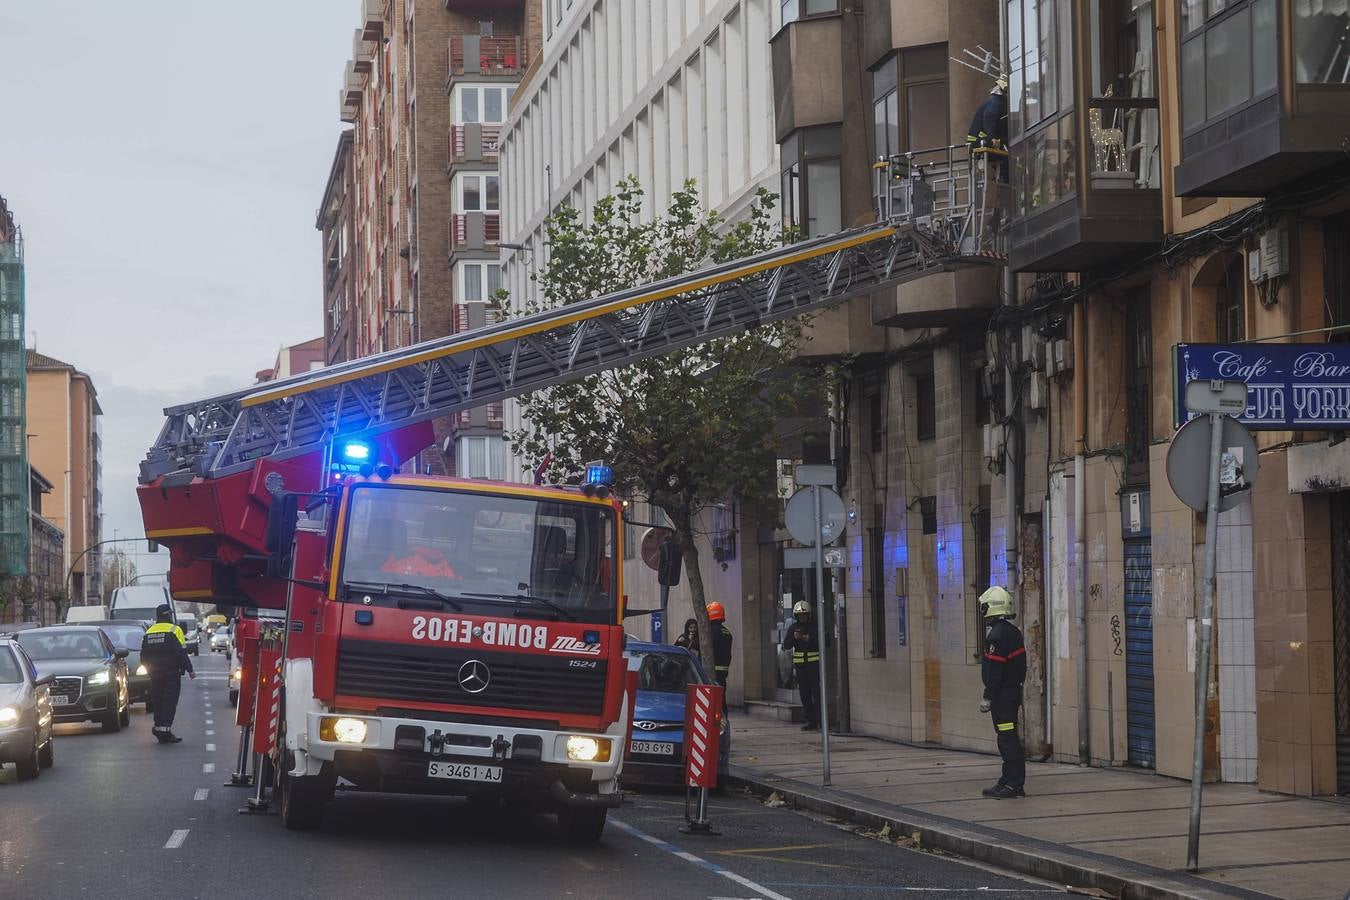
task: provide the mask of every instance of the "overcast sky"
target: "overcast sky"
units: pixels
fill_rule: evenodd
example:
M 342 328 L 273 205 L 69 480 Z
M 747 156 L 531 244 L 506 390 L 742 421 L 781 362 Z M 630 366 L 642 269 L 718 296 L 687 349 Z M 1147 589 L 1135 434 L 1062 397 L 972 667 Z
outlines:
M 360 0 L 234 0 L 224 3 L 171 0 L 0 0 L 0 190 L 25 231 L 29 344 L 92 375 L 103 405 L 105 536 L 143 533 L 134 493 L 137 464 L 156 435 L 165 405 L 250 384 L 255 371 L 270 366 L 279 347 L 322 335 L 321 254 L 315 220 L 339 131 L 338 93 L 360 7 Z M 162 555 L 141 561 L 143 570 L 163 568 Z

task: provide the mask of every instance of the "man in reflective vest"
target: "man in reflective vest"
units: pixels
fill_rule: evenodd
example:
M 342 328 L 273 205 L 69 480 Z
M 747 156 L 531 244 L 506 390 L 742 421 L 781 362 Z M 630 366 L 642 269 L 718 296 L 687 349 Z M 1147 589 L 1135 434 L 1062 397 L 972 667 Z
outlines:
M 997 784 L 983 791 L 984 796 L 1001 799 L 1025 796 L 1025 757 L 1017 725 L 1019 710 L 1023 701 L 1023 686 L 1027 669 L 1025 644 L 1022 633 L 1010 620 L 1013 616 L 1011 596 L 1002 587 L 992 586 L 979 597 L 982 618 L 986 624 L 986 636 L 982 664 L 984 691 L 981 712 L 991 712 L 999 752 L 1002 758 L 1002 774 Z
M 166 604 L 156 608 L 156 623 L 149 628 L 143 638 L 141 660 L 149 670 L 151 679 L 149 701 L 153 708 L 154 724 L 152 732 L 161 744 L 179 743 L 182 739 L 173 734 L 172 728 L 180 693 L 182 672 L 187 672 L 194 680 L 196 675 L 185 647 L 185 636 L 181 628 L 174 622 L 171 607 Z
M 820 657 L 818 628 L 812 620 L 811 606 L 805 601 L 799 601 L 793 607 L 794 619 L 787 629 L 782 645 L 783 650 L 792 650 L 794 672 L 806 720 L 803 731 L 818 730 L 821 726 L 820 703 Z

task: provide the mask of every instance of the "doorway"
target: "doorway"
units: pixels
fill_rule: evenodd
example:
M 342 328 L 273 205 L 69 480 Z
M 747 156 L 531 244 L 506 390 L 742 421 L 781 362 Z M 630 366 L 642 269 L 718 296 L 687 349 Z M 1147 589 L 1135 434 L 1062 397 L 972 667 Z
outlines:
M 1153 657 L 1152 580 L 1151 539 L 1126 540 L 1124 547 L 1125 596 L 1125 646 L 1127 725 L 1127 760 L 1130 765 L 1151 768 L 1156 765 L 1155 726 L 1155 698 Z

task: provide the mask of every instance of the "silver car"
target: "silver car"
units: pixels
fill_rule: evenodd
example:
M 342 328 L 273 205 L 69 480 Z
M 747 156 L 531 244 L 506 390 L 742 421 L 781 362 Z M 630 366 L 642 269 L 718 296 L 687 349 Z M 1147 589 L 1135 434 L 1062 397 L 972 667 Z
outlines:
M 16 764 L 18 777 L 21 781 L 37 778 L 41 769 L 54 765 L 53 727 L 53 711 L 49 693 L 53 675 L 39 675 L 34 665 L 17 643 L 5 637 L 0 637 L 0 764 L 11 762 Z

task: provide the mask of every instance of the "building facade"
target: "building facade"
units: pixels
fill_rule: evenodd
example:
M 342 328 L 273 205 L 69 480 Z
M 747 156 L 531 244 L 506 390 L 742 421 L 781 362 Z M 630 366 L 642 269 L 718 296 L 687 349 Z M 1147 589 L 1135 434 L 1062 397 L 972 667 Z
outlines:
M 98 545 L 102 539 L 102 443 L 100 419 L 102 413 L 93 379 L 72 365 L 30 349 L 27 354 L 28 451 L 33 466 L 50 477 L 53 489 L 43 502 L 43 515 L 65 533 L 62 573 L 68 576 L 71 601 L 100 597 L 102 564 Z
M 280 348 L 272 367 L 255 372 L 255 379 L 258 383 L 279 380 L 323 368 L 326 364 L 327 338 L 322 337 Z
M 0 319 L 4 324 L 0 337 L 0 574 L 21 577 L 28 573 L 29 503 L 26 425 L 25 287 L 22 233 L 4 198 L 0 196 Z
M 56 486 L 35 468 L 30 467 L 30 539 L 29 588 L 25 589 L 27 609 L 21 608 L 15 611 L 19 621 L 35 621 L 45 624 L 54 624 L 58 622 L 64 590 L 64 531 L 43 514 L 43 497 L 53 492 Z
M 326 363 L 354 359 L 480 326 L 488 320 L 488 300 L 499 285 L 500 197 L 496 172 L 499 130 L 514 87 L 538 43 L 539 15 L 528 2 L 487 3 L 452 0 L 365 0 L 340 96 L 341 118 L 352 125 L 351 138 L 341 137 L 317 222 L 324 237 Z M 501 409 L 497 406 L 469 411 L 435 423 L 439 446 L 418 460 L 423 470 L 486 477 L 501 476 Z

